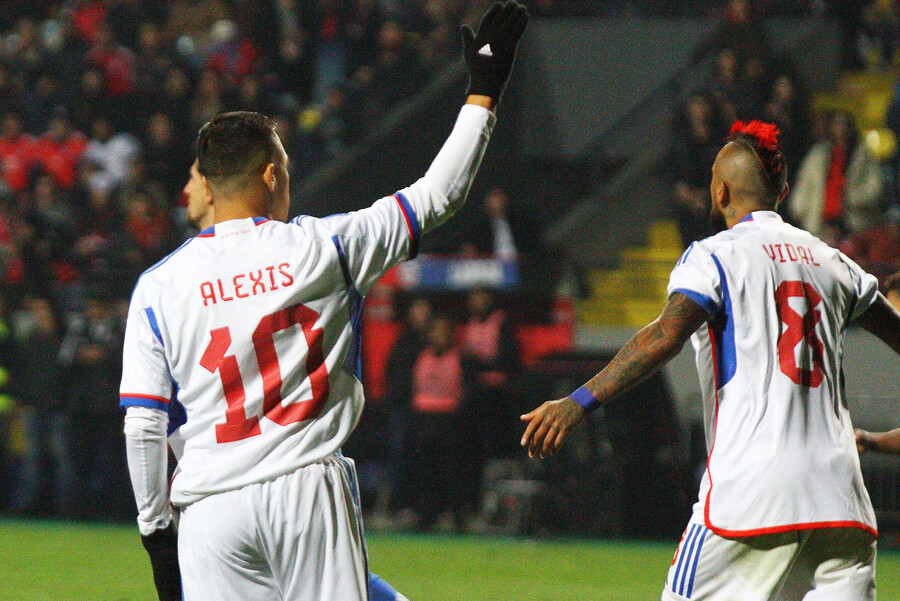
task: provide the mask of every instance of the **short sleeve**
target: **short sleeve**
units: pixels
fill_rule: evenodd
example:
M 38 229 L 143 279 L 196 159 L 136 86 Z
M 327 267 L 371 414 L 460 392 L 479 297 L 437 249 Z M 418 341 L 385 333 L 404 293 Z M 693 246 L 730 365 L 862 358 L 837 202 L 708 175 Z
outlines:
M 127 319 L 123 353 L 123 372 L 120 390 L 120 405 L 123 409 L 133 406 L 147 407 L 168 412 L 170 402 L 174 387 L 165 354 L 165 349 L 157 313 L 145 296 L 140 280 L 132 298 Z
M 712 317 L 719 313 L 723 303 L 721 282 L 722 278 L 719 267 L 712 256 L 694 242 L 682 255 L 671 273 L 667 290 L 668 297 L 677 292 L 687 296 L 699 305 Z
M 848 318 L 851 322 L 856 319 L 868 310 L 877 298 L 879 288 L 877 278 L 863 270 L 860 266 L 841 252 L 840 257 L 841 261 L 846 265 L 849 272 L 851 281 L 853 298 L 850 304 L 850 313 Z

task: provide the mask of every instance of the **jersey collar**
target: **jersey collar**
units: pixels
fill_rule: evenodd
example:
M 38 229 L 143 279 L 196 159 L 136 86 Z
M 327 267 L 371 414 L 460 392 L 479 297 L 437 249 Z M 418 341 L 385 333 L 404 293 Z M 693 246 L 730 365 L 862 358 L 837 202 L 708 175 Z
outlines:
M 213 225 L 201 231 L 196 237 L 207 238 L 215 237 L 216 233 L 216 227 L 217 226 Z M 252 221 L 256 226 L 269 221 L 269 218 L 265 217 L 258 216 L 256 217 L 252 217 Z M 233 220 L 226 222 L 222 222 L 230 224 L 235 222 L 244 221 L 242 220 Z
M 769 221 L 782 221 L 781 217 L 777 212 L 764 210 L 762 211 L 754 211 L 749 214 L 737 223 Z

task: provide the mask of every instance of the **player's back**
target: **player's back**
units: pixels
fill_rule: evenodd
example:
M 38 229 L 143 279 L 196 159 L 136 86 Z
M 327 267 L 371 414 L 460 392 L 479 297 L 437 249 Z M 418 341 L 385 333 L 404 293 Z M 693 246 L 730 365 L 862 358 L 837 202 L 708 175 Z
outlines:
M 355 371 L 356 336 L 350 320 L 359 308 L 355 292 L 343 275 L 339 243 L 308 228 L 256 218 L 223 222 L 200 234 L 143 275 L 135 291 L 129 321 L 145 320 L 156 341 L 162 348 L 178 402 L 185 408 L 186 420 L 169 438 L 179 457 L 178 472 L 173 482 L 171 497 L 176 504 L 190 502 L 206 495 L 277 477 L 336 452 L 355 426 L 362 407 L 362 390 Z M 135 382 L 136 389 L 147 390 L 147 383 Z M 123 396 L 128 396 L 127 381 L 123 383 Z
M 723 533 L 789 530 L 815 523 L 846 523 L 874 529 L 874 518 L 862 480 L 841 382 L 842 347 L 845 328 L 873 298 L 878 285 L 847 258 L 804 231 L 785 224 L 774 212 L 755 212 L 747 221 L 695 245 L 672 274 L 676 289 L 680 280 L 689 294 L 693 290 L 712 315 L 708 327 L 692 336 L 702 388 L 710 458 L 698 507 L 709 527 Z

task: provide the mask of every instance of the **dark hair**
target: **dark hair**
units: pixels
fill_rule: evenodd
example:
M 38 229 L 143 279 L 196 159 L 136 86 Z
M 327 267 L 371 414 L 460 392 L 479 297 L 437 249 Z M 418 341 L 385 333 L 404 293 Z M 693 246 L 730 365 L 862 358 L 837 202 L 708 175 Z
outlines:
M 198 171 L 214 183 L 220 183 L 237 178 L 246 178 L 265 165 L 276 162 L 276 138 L 274 121 L 257 112 L 238 111 L 219 114 L 200 129 L 197 140 Z
M 734 143 L 755 154 L 759 161 L 761 178 L 765 187 L 766 199 L 773 207 L 777 202 L 787 182 L 787 163 L 778 143 L 777 137 L 780 132 L 775 125 L 754 120 L 746 124 L 739 121 L 732 125 L 730 134 L 726 141 Z

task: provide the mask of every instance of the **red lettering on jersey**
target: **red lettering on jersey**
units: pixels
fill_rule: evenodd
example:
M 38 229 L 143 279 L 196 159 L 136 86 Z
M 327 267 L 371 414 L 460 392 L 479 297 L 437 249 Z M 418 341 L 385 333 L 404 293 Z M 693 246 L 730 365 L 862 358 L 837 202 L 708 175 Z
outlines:
M 226 298 L 221 279 L 217 280 L 220 296 L 223 301 L 230 301 L 235 299 L 232 297 L 227 297 Z
M 213 304 L 217 303 L 215 293 L 213 286 L 211 282 L 203 282 L 200 287 L 200 290 L 203 301 L 204 306 L 207 306 L 209 301 L 211 300 Z
M 790 261 L 794 262 L 798 261 L 798 257 L 795 255 L 794 248 L 791 244 L 785 244 L 785 248 L 789 257 Z
M 775 247 L 777 249 L 780 260 L 781 263 L 788 262 L 784 258 L 783 254 L 781 250 L 782 245 L 780 244 L 776 244 Z
M 263 293 L 267 292 L 265 285 L 262 281 L 263 274 L 262 270 L 257 270 L 257 277 L 254 277 L 254 273 L 250 272 L 248 275 L 252 282 L 252 287 L 251 291 L 253 295 L 257 295 L 257 287 L 261 288 L 261 292 Z
M 271 286 L 270 290 L 275 290 L 280 289 L 275 282 L 274 275 L 275 266 L 269 266 L 265 268 L 269 274 Z
M 817 266 L 821 266 L 814 258 L 813 254 L 811 249 L 809 249 L 809 257 L 812 263 L 812 265 Z
M 233 283 L 235 291 L 235 295 L 239 298 L 245 298 L 251 295 L 246 293 L 241 295 L 240 289 L 241 291 L 242 284 L 239 283 L 239 279 L 247 277 L 245 274 L 239 274 L 233 277 Z
M 291 267 L 289 263 L 283 263 L 278 266 L 279 273 L 285 278 L 281 285 L 285 287 L 290 286 L 294 283 L 294 279 L 290 273 L 284 270 Z
M 767 255 L 774 261 L 776 260 L 776 256 L 775 251 L 772 245 L 763 245 L 763 248 Z
M 807 249 L 804 247 L 800 246 L 796 248 L 800 261 L 808 265 L 809 263 L 809 257 Z

